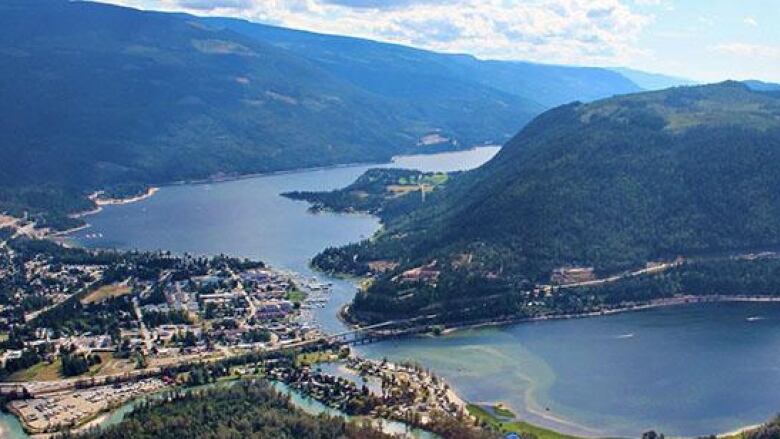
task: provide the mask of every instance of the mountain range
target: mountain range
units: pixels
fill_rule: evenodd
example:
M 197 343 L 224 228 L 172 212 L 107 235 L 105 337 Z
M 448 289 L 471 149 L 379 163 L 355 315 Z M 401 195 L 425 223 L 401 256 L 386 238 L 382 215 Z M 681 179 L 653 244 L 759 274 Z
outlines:
M 95 190 L 137 191 L 142 185 L 353 162 L 384 161 L 398 153 L 425 152 L 503 142 L 535 116 L 549 107 L 575 100 L 587 101 L 640 90 L 639 85 L 609 69 L 556 66 L 517 62 L 483 61 L 467 55 L 449 55 L 371 41 L 291 30 L 231 19 L 219 19 L 137 10 L 105 4 L 59 0 L 7 0 L 0 5 L 0 141 L 0 210 L 17 214 L 25 209 L 52 218 L 89 205 L 82 195 Z
M 428 195 L 424 206 L 387 218 L 382 232 L 371 240 L 338 249 L 328 249 L 314 260 L 320 268 L 365 271 L 372 262 L 394 267 L 355 301 L 354 312 L 381 310 L 387 316 L 426 312 L 449 300 L 477 300 L 484 295 L 500 295 L 519 286 L 550 283 L 554 270 L 575 267 L 592 270 L 597 278 L 643 267 L 648 263 L 716 253 L 751 252 L 780 246 L 780 99 L 776 94 L 752 90 L 742 83 L 730 82 L 706 86 L 686 87 L 616 97 L 587 104 L 573 103 L 545 112 L 527 125 L 488 164 L 450 180 L 446 188 Z M 436 272 L 437 283 L 410 286 L 396 279 L 409 270 Z

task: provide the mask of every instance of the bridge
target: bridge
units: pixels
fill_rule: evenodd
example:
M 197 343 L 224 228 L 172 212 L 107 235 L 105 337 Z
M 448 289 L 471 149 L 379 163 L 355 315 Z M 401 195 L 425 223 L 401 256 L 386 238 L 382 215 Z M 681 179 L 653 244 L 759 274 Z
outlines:
M 297 341 L 264 349 L 262 352 L 267 353 L 286 351 L 299 351 L 320 346 L 324 344 L 337 345 L 355 345 L 372 343 L 387 339 L 401 337 L 426 332 L 430 326 L 424 322 L 435 319 L 438 315 L 428 315 L 410 319 L 394 320 L 356 328 L 346 331 L 310 340 Z M 61 391 L 71 390 L 81 387 L 91 387 L 161 375 L 165 367 L 158 366 L 146 369 L 85 379 L 80 377 L 50 381 L 20 382 L 0 382 L 0 396 L 8 396 L 15 398 L 43 395 Z M 210 358 L 211 359 L 198 358 L 185 361 L 178 364 L 186 364 L 207 363 L 222 360 L 226 357 Z
M 376 342 L 386 339 L 394 338 L 427 332 L 430 327 L 423 322 L 434 320 L 438 315 L 433 314 L 409 319 L 393 320 L 371 325 L 359 327 L 346 331 L 324 337 L 324 341 L 335 344 L 340 343 L 352 345 L 365 344 Z

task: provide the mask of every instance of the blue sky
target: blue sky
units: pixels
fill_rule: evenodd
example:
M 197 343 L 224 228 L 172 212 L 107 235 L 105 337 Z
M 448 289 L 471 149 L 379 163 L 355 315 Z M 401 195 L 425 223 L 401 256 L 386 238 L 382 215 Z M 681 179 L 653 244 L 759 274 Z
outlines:
M 200 15 L 235 16 L 259 22 L 328 33 L 349 35 L 399 43 L 445 52 L 469 53 L 484 59 L 508 59 L 576 65 L 624 66 L 711 82 L 727 79 L 757 79 L 780 82 L 780 0 L 104 0 L 114 3 L 148 9 L 191 12 Z

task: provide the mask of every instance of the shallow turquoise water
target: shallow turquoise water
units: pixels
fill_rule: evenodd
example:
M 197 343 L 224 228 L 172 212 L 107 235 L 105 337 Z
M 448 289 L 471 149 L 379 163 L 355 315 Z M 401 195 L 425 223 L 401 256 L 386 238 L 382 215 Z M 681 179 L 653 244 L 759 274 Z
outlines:
M 696 435 L 722 432 L 766 420 L 780 408 L 780 304 L 712 304 L 669 308 L 598 318 L 528 324 L 468 331 L 441 338 L 418 338 L 361 347 L 362 352 L 376 358 L 412 359 L 428 366 L 445 377 L 467 399 L 477 402 L 505 402 L 525 419 L 575 433 L 634 436 L 651 427 L 671 435 Z M 370 235 L 380 226 L 372 217 L 307 212 L 307 204 L 278 197 L 279 192 L 294 190 L 325 190 L 347 185 L 368 168 L 364 166 L 277 175 L 216 184 L 166 187 L 149 200 L 123 206 L 113 206 L 87 219 L 94 226 L 75 236 L 83 245 L 166 250 L 204 254 L 225 253 L 262 259 L 275 266 L 321 277 L 307 268 L 308 259 L 327 246 L 344 244 Z M 394 165 L 438 170 L 463 169 L 477 165 L 495 151 L 477 151 L 442 156 L 402 158 Z M 317 316 L 325 330 L 336 331 L 343 327 L 335 317 L 336 310 L 354 295 L 354 284 L 335 279 L 334 299 Z
M 29 437 L 24 431 L 20 422 L 15 416 L 9 413 L 0 412 L 0 438 L 7 439 L 23 439 Z
M 438 338 L 427 337 L 365 346 L 360 349 L 368 356 L 386 356 L 392 360 L 411 359 L 417 360 L 448 379 L 466 399 L 476 402 L 504 402 L 525 419 L 576 434 L 636 436 L 643 431 L 654 429 L 673 435 L 691 436 L 725 432 L 767 420 L 780 409 L 780 397 L 774 389 L 780 388 L 780 304 L 741 304 L 690 305 L 588 319 L 543 322 L 469 331 Z
M 400 156 L 388 165 L 356 166 L 271 175 L 213 184 L 166 186 L 153 197 L 134 204 L 105 207 L 101 213 L 86 218 L 92 227 L 74 234 L 72 240 L 87 247 L 130 248 L 150 250 L 164 249 L 179 253 L 210 254 L 226 253 L 231 255 L 261 259 L 276 267 L 291 270 L 311 276 L 323 276 L 310 270 L 307 265 L 310 258 L 327 246 L 354 241 L 369 236 L 380 227 L 378 221 L 369 216 L 322 213 L 315 215 L 308 213 L 306 203 L 293 201 L 279 196 L 282 192 L 297 190 L 328 190 L 346 186 L 368 169 L 374 167 L 412 167 L 427 171 L 445 171 L 469 169 L 484 163 L 496 153 L 498 148 L 487 147 L 463 152 L 415 156 Z M 335 316 L 340 306 L 352 299 L 355 286 L 349 281 L 330 279 L 334 284 L 333 300 L 317 312 L 323 330 L 338 331 L 344 327 Z M 26 438 L 19 422 L 13 415 L 0 413 L 0 438 Z M 108 423 L 119 422 L 131 405 L 111 414 Z M 390 424 L 397 430 L 403 425 Z M 424 433 L 416 432 L 418 436 L 425 437 Z

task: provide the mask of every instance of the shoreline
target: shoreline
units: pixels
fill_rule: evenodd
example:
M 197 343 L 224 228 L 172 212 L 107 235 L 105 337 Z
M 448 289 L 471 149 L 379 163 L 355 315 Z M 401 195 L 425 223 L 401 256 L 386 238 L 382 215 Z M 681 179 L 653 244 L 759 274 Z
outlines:
M 215 184 L 257 178 L 292 174 L 310 172 L 366 166 L 388 164 L 393 163 L 391 162 L 354 162 L 338 164 L 299 168 L 284 170 L 262 172 L 216 177 L 211 177 L 200 179 L 180 180 L 158 185 L 160 187 L 167 187 L 192 185 Z M 395 155 L 391 160 L 396 157 Z
M 549 321 L 594 318 L 633 312 L 638 312 L 668 307 L 713 303 L 780 303 L 780 296 L 749 295 L 737 296 L 715 295 L 685 295 L 677 297 L 658 299 L 645 303 L 592 312 L 573 314 L 542 316 L 490 321 L 470 324 L 462 324 L 452 327 L 447 327 L 441 332 L 441 336 L 451 335 L 463 331 Z M 606 437 L 592 427 L 574 422 L 559 414 L 541 411 L 540 407 L 534 407 L 532 400 L 526 397 L 526 412 L 538 418 L 534 421 L 517 417 L 513 421 L 526 423 L 531 426 L 549 430 L 562 435 L 571 435 L 582 438 L 593 439 Z M 764 424 L 751 424 L 726 432 L 714 433 L 715 437 L 725 439 L 733 439 L 748 431 L 756 429 Z M 348 303 L 341 308 L 338 317 L 342 322 L 353 328 L 360 327 L 344 318 L 342 314 L 349 307 Z M 470 401 L 460 395 L 456 388 L 449 383 L 450 388 L 459 399 L 467 404 L 479 405 L 483 403 Z
M 126 198 L 100 200 L 96 199 L 102 191 L 95 191 L 87 197 L 97 205 L 94 209 L 73 213 L 67 216 L 74 218 L 80 218 L 101 212 L 103 206 L 128 204 L 149 198 L 163 188 L 168 187 L 191 185 L 214 184 L 264 177 L 310 172 L 366 166 L 375 166 L 392 165 L 399 157 L 428 156 L 445 153 L 458 153 L 476 150 L 482 148 L 495 148 L 497 145 L 475 145 L 468 148 L 457 149 L 440 152 L 411 152 L 404 154 L 393 155 L 386 161 L 360 161 L 327 165 L 307 167 L 232 175 L 215 176 L 198 179 L 180 180 L 157 184 L 149 187 L 145 193 L 140 195 Z M 65 234 L 70 231 L 57 232 Z
M 714 435 L 718 438 L 734 438 L 734 437 L 738 438 L 745 433 L 750 431 L 755 430 L 763 426 L 765 424 L 755 424 L 753 425 L 745 426 L 729 432 L 721 433 Z
M 516 320 L 510 319 L 506 321 L 484 322 L 445 329 L 444 334 L 466 329 L 474 329 L 485 327 L 526 323 L 549 320 L 559 320 L 577 318 L 598 317 L 634 311 L 640 311 L 667 306 L 676 306 L 688 304 L 703 303 L 738 302 L 780 302 L 780 298 L 762 297 L 755 296 L 751 297 L 728 296 L 722 297 L 690 295 L 684 297 L 697 298 L 693 301 L 687 301 L 671 303 L 655 303 L 656 301 L 649 303 L 586 313 L 545 316 Z M 161 186 L 213 184 L 270 176 L 292 174 L 322 170 L 342 168 L 357 167 L 365 165 L 361 163 L 355 163 L 312 168 L 306 168 L 272 172 L 241 175 L 227 178 L 209 179 L 198 181 L 185 181 L 166 184 Z M 145 199 L 155 195 L 151 194 L 132 198 L 126 200 L 118 199 L 103 205 L 127 204 Z M 90 227 L 89 223 L 70 230 L 55 233 L 51 236 L 66 235 Z M 737 434 L 755 427 L 756 426 L 747 426 L 730 433 L 725 433 L 720 436 Z M 97 208 L 84 213 L 83 216 L 99 213 L 103 208 L 99 202 Z M 667 298 L 660 301 L 673 301 L 677 298 Z M 339 312 L 338 318 L 345 323 L 342 317 Z M 450 153 L 457 153 L 466 150 L 457 150 Z M 545 424 L 536 424 L 542 426 Z
M 93 215 L 101 212 L 105 206 L 120 205 L 125 205 L 145 200 L 155 195 L 161 188 L 157 186 L 149 186 L 144 193 L 124 198 L 115 198 L 101 199 L 100 197 L 103 191 L 97 191 L 90 194 L 87 198 L 93 202 L 96 207 L 92 209 L 67 215 L 71 218 L 77 219 Z M 62 236 L 89 227 L 89 223 L 84 225 L 63 231 L 55 232 L 55 236 Z
M 151 186 L 142 194 L 124 198 L 113 198 L 103 199 L 99 198 L 102 192 L 94 192 L 89 198 L 99 207 L 109 205 L 119 205 L 128 204 L 149 198 L 159 191 L 159 187 Z
M 501 146 L 495 145 L 486 145 L 480 144 L 465 148 L 433 152 L 410 152 L 391 156 L 387 161 L 360 161 L 308 167 L 271 171 L 213 177 L 198 179 L 182 180 L 159 184 L 158 187 L 207 184 L 214 184 L 263 177 L 294 174 L 298 173 L 311 172 L 367 166 L 381 166 L 394 164 L 398 158 L 404 157 L 425 156 L 431 156 L 441 154 L 453 154 L 477 150 L 483 148 L 501 148 Z
M 443 330 L 441 334 L 445 335 L 465 330 L 504 326 L 510 325 L 548 321 L 580 319 L 600 317 L 667 307 L 707 303 L 780 303 L 780 296 L 748 295 L 739 296 L 717 295 L 684 295 L 679 297 L 656 299 L 645 303 L 590 312 L 517 318 L 512 318 L 472 323 L 457 323 L 453 326 Z

